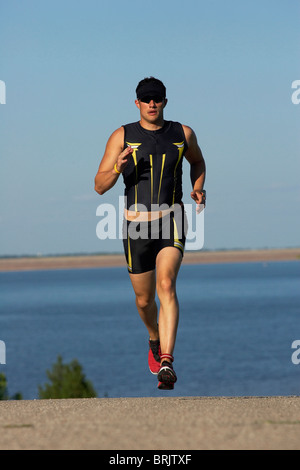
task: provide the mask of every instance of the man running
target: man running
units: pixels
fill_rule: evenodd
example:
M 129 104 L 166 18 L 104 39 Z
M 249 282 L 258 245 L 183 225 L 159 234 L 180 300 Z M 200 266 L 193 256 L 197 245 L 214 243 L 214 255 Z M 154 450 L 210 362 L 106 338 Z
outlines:
M 205 203 L 204 185 L 206 168 L 202 153 L 198 145 L 196 135 L 190 127 L 164 119 L 164 109 L 167 103 L 165 85 L 159 80 L 152 77 L 140 81 L 136 89 L 136 98 L 135 102 L 140 114 L 140 121 L 124 125 L 113 132 L 109 139 L 95 179 L 95 190 L 101 195 L 114 186 L 121 173 L 125 186 L 125 207 L 124 211 L 123 240 L 129 275 L 135 293 L 137 310 L 148 331 L 149 337 L 149 347 L 148 362 L 150 371 L 158 376 L 158 389 L 173 390 L 177 377 L 172 364 L 179 318 L 179 306 L 176 291 L 176 280 L 183 256 L 186 236 L 186 219 L 182 199 L 182 161 L 184 156 L 189 163 L 192 188 L 191 197 L 198 206 Z M 160 306 L 159 313 L 155 299 L 156 291 L 158 296 Z

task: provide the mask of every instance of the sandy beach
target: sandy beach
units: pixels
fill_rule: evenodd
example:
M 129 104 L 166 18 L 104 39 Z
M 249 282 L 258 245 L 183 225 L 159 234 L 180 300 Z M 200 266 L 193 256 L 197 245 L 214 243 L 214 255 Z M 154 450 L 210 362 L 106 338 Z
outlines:
M 187 397 L 169 398 L 109 398 L 15 401 L 0 402 L 0 418 L 1 438 L 0 449 L 9 450 L 136 450 L 168 450 L 169 454 L 177 450 L 299 450 L 300 410 L 300 397 L 241 397 L 225 398 Z
M 95 255 L 62 256 L 5 258 L 0 258 L 0 271 L 17 271 L 61 269 L 113 267 L 126 266 L 125 262 L 125 258 L 123 254 L 101 254 Z M 203 251 L 190 251 L 185 253 L 183 260 L 183 264 L 197 264 L 220 263 L 253 262 L 288 261 L 295 260 L 300 260 L 300 248 L 289 248 L 285 249 L 246 250 Z

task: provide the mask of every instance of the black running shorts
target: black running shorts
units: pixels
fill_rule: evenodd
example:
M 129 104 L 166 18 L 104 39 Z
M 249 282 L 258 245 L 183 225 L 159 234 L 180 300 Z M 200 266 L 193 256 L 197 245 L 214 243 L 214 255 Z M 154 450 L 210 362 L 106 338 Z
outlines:
M 142 222 L 130 221 L 124 219 L 123 224 L 123 242 L 125 255 L 129 272 L 133 274 L 143 273 L 155 269 L 156 263 L 156 257 L 160 250 L 166 247 L 175 247 L 180 250 L 183 257 L 185 244 L 187 228 L 187 218 L 183 207 L 180 211 L 173 212 L 153 221 Z

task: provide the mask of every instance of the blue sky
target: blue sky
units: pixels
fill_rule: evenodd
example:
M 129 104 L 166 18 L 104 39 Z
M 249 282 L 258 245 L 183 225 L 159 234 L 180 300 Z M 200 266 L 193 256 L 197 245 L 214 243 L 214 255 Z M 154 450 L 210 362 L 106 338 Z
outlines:
M 102 203 L 118 204 L 118 198 L 123 192 L 122 180 L 109 192 L 101 197 L 94 192 L 94 178 L 109 135 L 122 124 L 138 120 L 138 111 L 134 104 L 136 84 L 145 76 L 155 75 L 167 85 L 168 102 L 164 117 L 191 126 L 196 133 L 207 164 L 207 207 L 205 211 L 205 249 L 256 248 L 275 248 L 300 246 L 299 122 L 300 106 L 292 103 L 292 82 L 300 79 L 299 51 L 300 39 L 300 5 L 298 0 L 255 0 L 251 1 L 219 0 L 128 1 L 11 0 L 0 3 L 0 79 L 6 83 L 6 104 L 0 104 L 0 255 L 84 253 L 122 251 L 121 240 L 100 241 L 96 235 L 96 208 Z M 184 202 L 190 202 L 189 167 L 184 165 Z

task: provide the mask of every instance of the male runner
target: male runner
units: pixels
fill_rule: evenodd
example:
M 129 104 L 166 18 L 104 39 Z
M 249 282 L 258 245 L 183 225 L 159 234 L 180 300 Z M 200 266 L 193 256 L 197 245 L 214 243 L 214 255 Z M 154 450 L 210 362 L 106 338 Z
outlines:
M 186 230 L 185 215 L 182 200 L 182 160 L 184 156 L 190 164 L 190 173 L 192 188 L 191 196 L 198 206 L 205 203 L 205 193 L 203 189 L 205 178 L 205 163 L 194 132 L 190 127 L 164 119 L 164 109 L 167 103 L 165 85 L 159 80 L 152 77 L 143 79 L 137 86 L 135 103 L 140 113 L 140 121 L 122 126 L 113 132 L 109 139 L 95 179 L 95 190 L 101 195 L 113 187 L 122 173 L 125 186 L 124 233 L 124 248 L 129 274 L 136 298 L 136 305 L 141 318 L 149 332 L 149 347 L 148 362 L 151 373 L 158 375 L 158 389 L 173 389 L 177 378 L 172 364 L 179 318 L 179 308 L 176 290 L 176 280 L 183 256 Z M 155 296 L 156 291 L 160 302 L 159 319 Z

